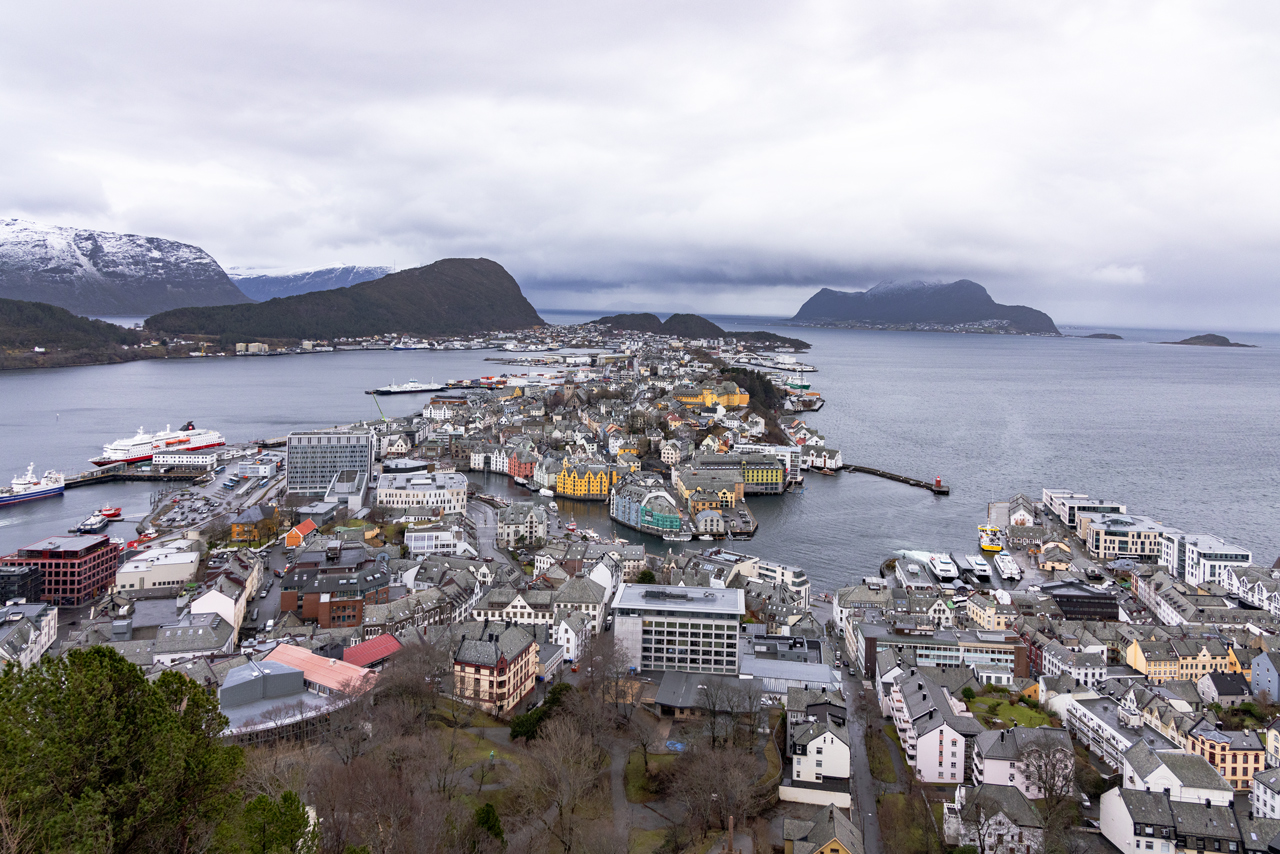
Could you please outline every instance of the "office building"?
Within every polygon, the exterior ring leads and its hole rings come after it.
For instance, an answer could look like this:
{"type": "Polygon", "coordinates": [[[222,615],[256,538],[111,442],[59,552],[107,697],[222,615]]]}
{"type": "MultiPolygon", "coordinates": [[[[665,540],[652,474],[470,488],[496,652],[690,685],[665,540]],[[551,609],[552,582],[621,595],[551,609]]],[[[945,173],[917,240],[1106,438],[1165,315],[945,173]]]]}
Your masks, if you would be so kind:
{"type": "Polygon", "coordinates": [[[361,428],[346,429],[336,428],[331,430],[299,431],[289,434],[286,449],[286,486],[288,494],[311,495],[324,495],[337,474],[344,471],[353,471],[367,480],[373,467],[376,444],[373,430],[361,428]]]}

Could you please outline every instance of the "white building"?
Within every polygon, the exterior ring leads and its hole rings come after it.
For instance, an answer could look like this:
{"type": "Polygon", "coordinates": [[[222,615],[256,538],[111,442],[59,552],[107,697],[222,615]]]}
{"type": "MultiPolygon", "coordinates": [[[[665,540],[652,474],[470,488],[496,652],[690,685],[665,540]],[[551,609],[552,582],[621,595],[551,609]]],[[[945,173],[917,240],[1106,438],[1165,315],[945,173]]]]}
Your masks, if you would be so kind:
{"type": "Polygon", "coordinates": [[[568,661],[577,661],[582,655],[591,633],[591,621],[588,615],[579,611],[559,610],[554,615],[551,630],[552,642],[562,647],[564,659],[568,661]]]}
{"type": "Polygon", "coordinates": [[[949,692],[913,668],[896,676],[891,691],[891,705],[894,722],[909,765],[914,769],[919,779],[928,783],[958,784],[964,782],[971,762],[974,740],[986,728],[968,712],[964,704],[951,696],[949,692]]]}
{"type": "Polygon", "coordinates": [[[1080,684],[1091,688],[1105,681],[1107,666],[1105,645],[1098,651],[1077,651],[1064,646],[1057,641],[1052,641],[1044,647],[1042,655],[1042,669],[1045,676],[1051,679],[1065,673],[1080,684]]]}
{"type": "Polygon", "coordinates": [[[193,580],[200,561],[200,555],[197,551],[167,547],[144,551],[122,564],[117,572],[115,588],[117,592],[132,592],[157,588],[166,588],[174,590],[193,580]]]}
{"type": "Polygon", "coordinates": [[[1193,585],[1199,585],[1209,582],[1226,585],[1230,570],[1252,565],[1252,553],[1211,534],[1187,534],[1177,531],[1172,531],[1162,535],[1160,562],[1178,577],[1193,585]]]}
{"type": "Polygon", "coordinates": [[[1043,850],[1044,836],[1044,823],[1034,805],[1015,787],[992,784],[985,784],[975,787],[957,786],[954,802],[944,804],[944,836],[949,845],[972,846],[985,854],[1033,854],[1043,850]]]}
{"type": "Polygon", "coordinates": [[[1268,819],[1280,819],[1280,770],[1273,768],[1255,772],[1250,793],[1250,805],[1255,816],[1268,819]]]}
{"type": "Polygon", "coordinates": [[[1095,500],[1084,494],[1074,493],[1068,490],[1047,488],[1042,490],[1042,500],[1047,510],[1055,516],[1070,529],[1075,529],[1077,525],[1076,514],[1080,512],[1119,514],[1127,513],[1126,506],[1118,503],[1095,500]]]}
{"type": "Polygon", "coordinates": [[[40,659],[56,639],[58,622],[57,608],[45,603],[28,603],[21,599],[14,599],[0,609],[0,662],[14,662],[25,669],[40,659]]]}
{"type": "Polygon", "coordinates": [[[217,467],[218,449],[209,449],[186,451],[169,451],[157,452],[153,455],[152,464],[153,468],[161,468],[174,467],[188,469],[197,469],[210,471],[217,467]]]}
{"type": "Polygon", "coordinates": [[[1122,786],[1129,789],[1163,793],[1176,802],[1229,806],[1233,803],[1234,789],[1203,756],[1186,752],[1180,749],[1154,750],[1141,739],[1123,754],[1122,786]]]}
{"type": "Polygon", "coordinates": [[[549,519],[545,505],[530,502],[518,502],[497,511],[497,525],[496,542],[500,547],[513,548],[520,542],[531,546],[535,541],[545,541],[547,537],[549,519]]]}
{"type": "Polygon", "coordinates": [[[445,513],[464,513],[467,505],[467,480],[465,476],[457,473],[438,473],[417,472],[409,474],[384,474],[378,477],[375,500],[377,505],[396,508],[417,507],[428,507],[439,508],[445,513]]]}
{"type": "Polygon", "coordinates": [[[475,557],[476,550],[468,543],[463,529],[460,525],[446,521],[415,523],[406,527],[404,535],[405,544],[409,551],[411,559],[417,560],[429,555],[435,554],[460,557],[475,557]]]}
{"type": "Polygon", "coordinates": [[[627,584],[623,583],[612,601],[615,641],[642,670],[677,670],[695,672],[738,673],[738,638],[741,619],[745,612],[744,590],[736,589],[627,584]]]}
{"type": "Polygon", "coordinates": [[[286,488],[288,494],[323,495],[339,472],[353,471],[368,478],[373,469],[377,441],[373,431],[367,428],[336,428],[331,430],[299,431],[290,433],[286,445],[286,488]]]}
{"type": "Polygon", "coordinates": [[[992,730],[980,733],[974,741],[972,779],[975,784],[990,783],[1011,786],[1017,789],[1031,801],[1046,797],[1045,789],[1060,794],[1074,792],[1075,753],[1067,730],[1047,727],[1032,728],[1016,726],[1008,730],[992,730]]]}

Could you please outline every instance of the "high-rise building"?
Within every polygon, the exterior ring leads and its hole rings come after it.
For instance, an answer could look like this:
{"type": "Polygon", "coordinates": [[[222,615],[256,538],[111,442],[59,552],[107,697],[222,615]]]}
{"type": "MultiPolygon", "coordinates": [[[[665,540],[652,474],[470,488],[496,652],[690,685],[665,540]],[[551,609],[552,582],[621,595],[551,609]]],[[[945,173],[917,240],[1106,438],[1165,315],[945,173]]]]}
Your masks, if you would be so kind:
{"type": "Polygon", "coordinates": [[[105,535],[54,536],[30,545],[0,559],[0,565],[9,570],[15,568],[37,566],[43,573],[42,601],[58,606],[76,607],[86,603],[111,586],[114,581],[120,560],[121,549],[105,535]]]}
{"type": "Polygon", "coordinates": [[[373,431],[366,428],[337,428],[324,430],[290,432],[286,448],[286,488],[288,494],[309,495],[324,495],[338,472],[351,471],[364,476],[367,484],[373,467],[376,443],[373,431]]]}

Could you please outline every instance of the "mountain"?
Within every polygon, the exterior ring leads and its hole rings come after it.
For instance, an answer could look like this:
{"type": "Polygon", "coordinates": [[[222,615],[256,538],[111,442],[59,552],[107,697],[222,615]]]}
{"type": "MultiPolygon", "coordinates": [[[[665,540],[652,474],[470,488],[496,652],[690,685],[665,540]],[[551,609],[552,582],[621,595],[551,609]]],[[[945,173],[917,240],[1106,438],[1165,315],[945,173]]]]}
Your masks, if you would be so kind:
{"type": "Polygon", "coordinates": [[[177,307],[245,303],[250,302],[209,254],[198,247],[160,238],[45,225],[14,219],[0,221],[0,297],[56,305],[83,315],[146,315],[177,307]]]}
{"type": "Polygon", "coordinates": [[[234,269],[228,270],[228,274],[241,291],[254,300],[263,301],[274,298],[346,287],[380,278],[392,272],[392,267],[376,266],[335,265],[280,273],[265,273],[247,269],[242,270],[234,269]]]}
{"type": "Polygon", "coordinates": [[[663,334],[663,323],[656,315],[649,313],[634,313],[632,314],[621,314],[603,317],[593,322],[602,325],[607,325],[617,330],[624,331],[634,331],[653,334],[663,334]]]}
{"type": "Polygon", "coordinates": [[[78,350],[112,347],[118,350],[121,345],[137,345],[141,339],[140,333],[109,322],[90,319],[76,315],[65,309],[48,304],[0,298],[0,350],[28,350],[35,348],[78,350]]]}
{"type": "Polygon", "coordinates": [[[451,336],[545,325],[516,282],[499,263],[483,258],[477,259],[445,259],[423,267],[408,269],[352,286],[268,300],[258,304],[175,309],[152,316],[145,322],[148,329],[156,332],[213,335],[235,340],[267,339],[324,339],[367,336],[393,332],[419,336],[451,336]]]}
{"type": "Polygon", "coordinates": [[[1246,348],[1252,348],[1256,346],[1233,342],[1224,336],[1213,334],[1202,334],[1175,342],[1160,342],[1167,344],[1199,346],[1246,348]]]}
{"type": "Polygon", "coordinates": [[[673,314],[664,321],[662,327],[663,334],[687,338],[717,338],[726,337],[727,333],[722,328],[710,321],[698,315],[692,314],[673,314]]]}
{"type": "Polygon", "coordinates": [[[1022,333],[1059,333],[1048,314],[1023,306],[1007,306],[996,303],[982,286],[966,279],[947,284],[932,284],[920,282],[880,284],[864,292],[845,292],[824,288],[804,303],[793,320],[804,321],[900,326],[923,324],[948,326],[996,321],[1005,322],[997,325],[1022,333]]]}

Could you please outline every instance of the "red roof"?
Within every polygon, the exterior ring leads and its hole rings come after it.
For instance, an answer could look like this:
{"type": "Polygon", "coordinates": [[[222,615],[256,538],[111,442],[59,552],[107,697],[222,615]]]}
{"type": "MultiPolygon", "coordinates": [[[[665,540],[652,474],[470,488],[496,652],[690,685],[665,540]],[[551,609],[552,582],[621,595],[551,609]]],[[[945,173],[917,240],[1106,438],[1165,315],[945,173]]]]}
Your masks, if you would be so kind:
{"type": "Polygon", "coordinates": [[[360,666],[365,667],[389,657],[403,646],[391,634],[383,634],[345,649],[343,655],[343,661],[360,666]]]}
{"type": "Polygon", "coordinates": [[[311,519],[308,519],[293,528],[293,532],[301,536],[304,536],[316,530],[318,525],[311,519]]]}
{"type": "Polygon", "coordinates": [[[350,691],[376,680],[376,674],[364,668],[345,662],[314,654],[310,651],[294,645],[278,644],[264,659],[280,662],[303,671],[305,680],[332,690],[350,691]]]}

